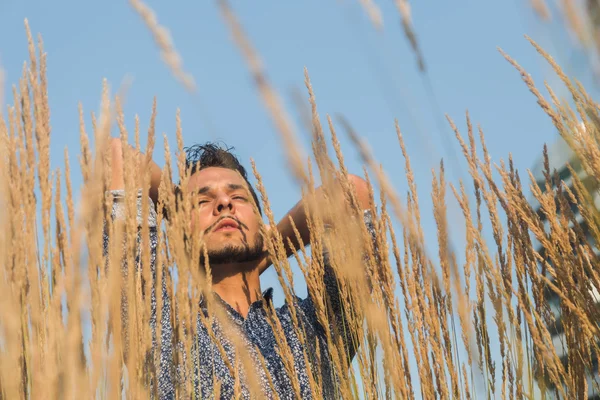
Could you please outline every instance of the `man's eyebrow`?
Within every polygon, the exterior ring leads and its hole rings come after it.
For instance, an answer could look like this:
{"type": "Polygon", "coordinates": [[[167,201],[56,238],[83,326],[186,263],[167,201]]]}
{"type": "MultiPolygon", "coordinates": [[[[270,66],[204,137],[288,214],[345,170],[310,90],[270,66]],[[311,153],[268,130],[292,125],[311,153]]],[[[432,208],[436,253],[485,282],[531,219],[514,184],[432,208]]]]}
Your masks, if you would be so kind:
{"type": "MultiPolygon", "coordinates": [[[[205,194],[211,191],[213,189],[209,186],[204,186],[197,190],[193,191],[193,193],[198,194],[205,194]]],[[[228,189],[231,190],[244,190],[247,188],[243,185],[230,183],[229,185],[228,183],[228,189]]]]}
{"type": "Polygon", "coordinates": [[[246,187],[242,185],[238,184],[229,184],[228,187],[231,190],[235,190],[246,189],[246,187]]]}
{"type": "Polygon", "coordinates": [[[193,191],[197,194],[205,194],[211,190],[212,189],[208,186],[205,186],[201,188],[195,191],[193,191]]]}

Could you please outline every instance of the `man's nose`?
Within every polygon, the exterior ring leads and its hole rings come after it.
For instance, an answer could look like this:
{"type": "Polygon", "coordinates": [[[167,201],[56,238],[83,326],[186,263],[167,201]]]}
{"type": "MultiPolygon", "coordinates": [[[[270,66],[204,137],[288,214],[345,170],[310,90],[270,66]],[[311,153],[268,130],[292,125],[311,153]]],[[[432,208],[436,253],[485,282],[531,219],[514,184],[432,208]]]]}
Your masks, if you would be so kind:
{"type": "Polygon", "coordinates": [[[232,213],[234,210],[234,205],[229,196],[221,196],[218,200],[216,204],[215,210],[216,214],[220,214],[225,211],[228,211],[232,213]]]}

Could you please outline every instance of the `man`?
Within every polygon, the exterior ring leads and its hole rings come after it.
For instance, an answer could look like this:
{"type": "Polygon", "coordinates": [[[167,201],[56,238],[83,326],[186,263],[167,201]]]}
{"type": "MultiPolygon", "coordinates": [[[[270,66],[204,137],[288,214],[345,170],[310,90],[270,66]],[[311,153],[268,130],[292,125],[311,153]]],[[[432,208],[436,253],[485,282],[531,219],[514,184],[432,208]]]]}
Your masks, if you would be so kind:
{"type": "MultiPolygon", "coordinates": [[[[186,195],[192,196],[194,207],[190,220],[192,235],[200,235],[207,252],[212,274],[212,287],[215,303],[223,309],[255,366],[265,366],[256,371],[262,398],[315,398],[316,394],[311,391],[309,375],[316,372],[321,375],[319,393],[326,398],[338,397],[324,329],[318,321],[312,295],[275,310],[294,360],[293,369],[300,385],[293,385],[284,364],[265,308],[272,306],[272,289],[261,292],[260,275],[269,265],[260,228],[260,216],[254,211],[257,206],[260,213],[260,203],[243,167],[230,150],[211,144],[186,149],[187,165],[191,173],[186,195]],[[293,307],[306,337],[303,345],[292,323],[290,307],[293,307]]],[[[213,398],[215,390],[219,390],[221,399],[233,398],[236,384],[243,398],[250,398],[249,382],[245,381],[246,374],[242,370],[242,381],[237,383],[229,368],[235,363],[236,351],[218,320],[212,319],[209,326],[198,317],[196,346],[192,355],[195,370],[191,371],[196,398],[213,398]]],[[[163,305],[160,338],[161,347],[158,392],[160,399],[173,398],[175,382],[182,377],[173,363],[173,328],[171,324],[171,300],[167,295],[163,279],[163,305]]],[[[113,218],[119,218],[123,213],[124,184],[121,141],[114,138],[111,143],[112,157],[111,193],[114,199],[113,218]]],[[[306,208],[300,201],[282,220],[277,227],[286,242],[288,238],[298,247],[298,242],[289,219],[294,221],[304,244],[309,244],[306,208]]],[[[345,332],[339,290],[332,267],[325,265],[325,286],[334,314],[332,324],[337,326],[336,332],[345,332]]],[[[370,208],[367,183],[357,176],[351,176],[360,206],[366,210],[370,208]]],[[[156,233],[156,212],[151,208],[149,217],[152,271],[155,277],[156,233]]],[[[149,196],[156,204],[161,171],[152,161],[146,168],[150,168],[151,182],[149,196]]],[[[356,350],[346,335],[341,335],[350,360],[356,350]]],[[[156,297],[152,292],[152,328],[156,326],[156,297]]],[[[372,233],[372,227],[369,212],[365,211],[365,222],[372,233]]],[[[138,193],[138,217],[141,210],[141,197],[147,194],[138,193]]],[[[207,312],[204,298],[200,304],[202,312],[207,312]]]]}

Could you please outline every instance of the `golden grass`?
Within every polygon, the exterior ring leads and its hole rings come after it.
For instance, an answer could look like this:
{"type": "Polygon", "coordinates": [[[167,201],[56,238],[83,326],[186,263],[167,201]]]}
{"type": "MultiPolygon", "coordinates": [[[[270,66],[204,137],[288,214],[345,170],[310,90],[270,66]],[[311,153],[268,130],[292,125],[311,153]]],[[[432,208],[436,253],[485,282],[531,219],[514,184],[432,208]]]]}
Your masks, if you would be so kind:
{"type": "Polygon", "coordinates": [[[418,42],[416,33],[413,27],[411,13],[410,5],[408,0],[393,0],[399,13],[401,18],[401,22],[404,33],[411,46],[416,58],[418,67],[421,72],[424,72],[426,68],[424,57],[421,50],[418,42]]]}
{"type": "Polygon", "coordinates": [[[541,19],[547,21],[551,19],[551,14],[547,4],[546,4],[545,0],[531,0],[531,6],[541,19]]]}
{"type": "Polygon", "coordinates": [[[380,30],[383,28],[383,17],[380,9],[377,5],[373,0],[360,0],[361,5],[369,17],[374,27],[380,30]]]}
{"type": "Polygon", "coordinates": [[[161,52],[161,58],[167,65],[175,76],[186,88],[192,92],[196,90],[196,86],[195,81],[192,75],[184,71],[183,66],[183,62],[181,57],[175,48],[169,32],[164,26],[160,25],[156,16],[153,10],[141,0],[129,0],[129,3],[142,19],[152,34],[154,40],[161,52]]]}
{"type": "MultiPolygon", "coordinates": [[[[574,109],[550,92],[548,101],[520,65],[506,54],[557,129],[577,154],[587,175],[563,183],[550,168],[546,152],[545,181],[541,188],[530,175],[532,194],[541,205],[539,213],[529,204],[521,176],[510,161],[493,165],[481,128],[476,132],[467,114],[466,135],[449,119],[467,161],[472,182],[447,183],[443,163],[431,176],[432,211],[420,209],[417,186],[399,124],[395,126],[409,190],[402,198],[347,120],[339,116],[339,124],[352,139],[365,164],[365,178],[369,183],[375,234],[373,242],[357,215],[361,212],[344,160],[333,119],[326,117],[335,157],[330,156],[308,71],[304,72],[310,107],[314,165],[296,150],[294,129],[256,54],[225,0],[220,8],[278,131],[309,210],[312,256],[303,250],[293,253],[310,291],[314,293],[317,316],[325,330],[330,352],[317,357],[330,357],[343,398],[469,399],[476,398],[535,398],[551,390],[564,398],[585,399],[588,389],[585,377],[599,357],[600,313],[592,289],[600,288],[600,279],[594,245],[585,237],[588,231],[595,243],[600,241],[600,217],[592,199],[600,184],[600,109],[581,85],[569,79],[551,57],[532,41],[536,50],[547,60],[572,93],[574,109]],[[331,264],[340,279],[347,332],[336,332],[329,324],[331,309],[323,297],[324,247],[331,250],[331,264]],[[465,226],[465,247],[454,253],[449,244],[448,187],[459,204],[465,226]],[[550,337],[557,324],[549,310],[547,292],[559,296],[567,358],[560,359],[550,337]],[[428,254],[421,219],[424,212],[433,212],[437,227],[437,253],[428,254]],[[357,347],[355,368],[347,361],[341,335],[348,335],[357,347]],[[315,197],[315,173],[324,184],[325,199],[315,197]],[[324,220],[340,221],[326,229],[324,220]],[[486,241],[486,228],[492,231],[492,241],[486,241]],[[345,199],[348,209],[335,206],[345,199]]],[[[174,325],[175,362],[180,372],[175,391],[179,399],[193,396],[191,353],[199,316],[213,338],[212,323],[198,311],[200,295],[211,290],[211,265],[200,265],[201,238],[190,234],[186,219],[193,206],[188,198],[177,208],[170,188],[174,161],[185,186],[189,177],[185,171],[180,118],[176,119],[177,151],[173,155],[165,136],[165,166],[159,196],[157,270],[153,280],[150,265],[148,220],[144,217],[138,234],[136,192],[149,189],[150,176],[133,173],[152,158],[155,144],[156,101],[153,106],[144,160],[128,149],[124,151],[126,217],[122,220],[110,219],[111,199],[104,194],[108,187],[111,155],[107,150],[110,124],[116,120],[122,141],[131,139],[118,95],[113,100],[105,83],[99,117],[92,115],[93,150],[80,106],[80,167],[84,181],[79,205],[71,183],[72,165],[65,150],[65,171],[51,171],[49,155],[51,124],[46,77],[46,59],[40,38],[37,47],[27,27],[30,59],[13,91],[13,103],[0,120],[0,399],[51,398],[147,398],[157,390],[158,356],[153,350],[150,292],[157,292],[157,321],[163,318],[162,280],[172,308],[171,321],[174,325]],[[107,254],[102,253],[102,238],[105,230],[111,239],[107,254]],[[164,221],[163,208],[169,212],[169,222],[164,221]],[[177,290],[171,276],[177,270],[177,290]]],[[[221,321],[239,357],[226,365],[234,377],[247,380],[253,397],[261,397],[258,376],[264,372],[264,359],[254,365],[251,352],[228,323],[222,309],[208,300],[209,312],[221,321]]],[[[282,235],[272,230],[267,236],[267,247],[287,302],[294,303],[294,277],[282,235]]],[[[273,310],[267,310],[294,393],[301,396],[292,356],[273,310]]],[[[260,174],[252,164],[268,224],[276,224],[260,174]]],[[[319,398],[321,374],[310,374],[310,387],[319,398]]],[[[295,313],[291,313],[297,336],[304,342],[306,338],[295,313]]],[[[136,116],[133,143],[140,150],[140,122],[136,116]]],[[[146,196],[142,202],[142,215],[147,216],[152,205],[146,196]]],[[[158,26],[147,16],[151,30],[158,26]]],[[[175,75],[183,73],[175,63],[175,75]]]]}

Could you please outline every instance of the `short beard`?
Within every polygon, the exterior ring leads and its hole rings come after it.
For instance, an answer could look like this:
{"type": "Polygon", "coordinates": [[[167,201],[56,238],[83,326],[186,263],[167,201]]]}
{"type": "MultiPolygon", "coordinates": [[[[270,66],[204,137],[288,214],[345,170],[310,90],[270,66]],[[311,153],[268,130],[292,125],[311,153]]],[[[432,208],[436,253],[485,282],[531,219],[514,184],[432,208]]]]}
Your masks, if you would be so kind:
{"type": "MultiPolygon", "coordinates": [[[[261,233],[257,232],[255,236],[255,243],[253,247],[249,247],[248,245],[237,245],[239,246],[230,245],[218,250],[208,252],[208,260],[210,265],[230,264],[237,263],[243,263],[257,261],[263,257],[265,253],[263,249],[264,241],[261,233]]],[[[206,264],[202,253],[200,259],[202,265],[206,264]]]]}

